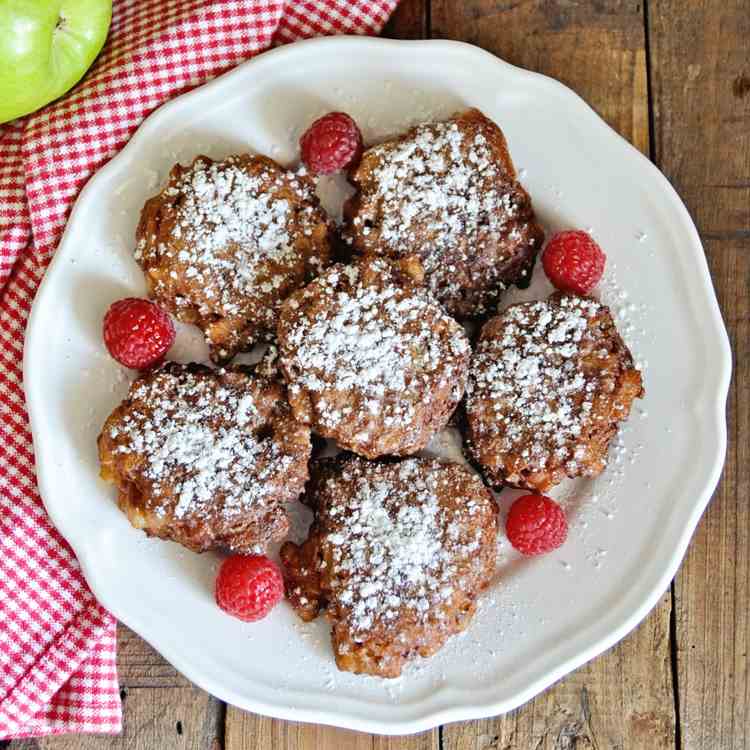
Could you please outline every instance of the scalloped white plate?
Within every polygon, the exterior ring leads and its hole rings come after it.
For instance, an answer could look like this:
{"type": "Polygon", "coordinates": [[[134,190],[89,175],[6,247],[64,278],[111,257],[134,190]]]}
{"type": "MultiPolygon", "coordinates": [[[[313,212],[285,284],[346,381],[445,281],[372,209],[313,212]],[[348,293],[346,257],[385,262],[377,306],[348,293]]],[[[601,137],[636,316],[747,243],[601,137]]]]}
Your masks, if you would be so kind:
{"type": "MultiPolygon", "coordinates": [[[[24,369],[41,492],[51,518],[76,551],[90,586],[105,606],[147,640],[191,680],[222,699],[249,710],[283,718],[333,724],[378,733],[413,733],[444,722],[488,716],[512,709],[620,639],[646,615],[673,576],[720,475],[725,449],[725,405],[731,366],[729,347],[698,234],[680,199],[657,169],[606,125],[578,96],[554,80],[513,67],[472,46],[446,41],[404,42],[357,38],[327,38],[276,49],[161,107],[145,121],[126,148],[89,181],[79,198],[34,305],[27,336],[24,369]],[[226,616],[212,603],[212,584],[218,557],[194,555],[173,544],[150,540],[130,527],[113,502],[114,490],[98,479],[95,440],[102,422],[124,394],[130,377],[105,353],[100,336],[101,317],[113,299],[145,292],[142,277],[132,258],[133,235],[140,207],[177,159],[186,162],[201,152],[217,158],[241,150],[259,151],[287,163],[295,160],[297,136],[313,118],[334,108],[349,111],[360,123],[370,143],[417,121],[449,114],[468,105],[478,106],[503,127],[522,180],[547,228],[588,227],[609,254],[608,272],[601,289],[644,371],[647,397],[637,404],[602,478],[570,483],[555,494],[567,505],[571,520],[570,540],[558,551],[541,559],[522,560],[501,541],[498,577],[467,633],[452,640],[434,659],[415,664],[396,682],[336,672],[324,621],[302,626],[285,603],[260,624],[247,625],[226,616]]],[[[205,358],[205,347],[195,331],[182,327],[173,359],[205,358]]],[[[531,288],[512,298],[544,296],[550,288],[538,270],[531,288]]],[[[329,179],[320,188],[334,210],[340,185],[329,179]]],[[[513,493],[503,493],[500,507],[505,510],[513,493]]],[[[450,433],[437,448],[450,451],[450,433]]]]}

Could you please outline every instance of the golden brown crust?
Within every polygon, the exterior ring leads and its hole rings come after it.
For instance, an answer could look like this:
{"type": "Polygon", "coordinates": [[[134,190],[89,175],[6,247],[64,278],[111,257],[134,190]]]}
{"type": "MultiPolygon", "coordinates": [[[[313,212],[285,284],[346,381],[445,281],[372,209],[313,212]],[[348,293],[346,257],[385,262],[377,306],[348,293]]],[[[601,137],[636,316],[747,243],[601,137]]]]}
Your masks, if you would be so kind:
{"type": "Polygon", "coordinates": [[[383,455],[410,455],[425,447],[433,435],[445,426],[463,394],[471,349],[462,327],[447,315],[424,289],[411,281],[421,271],[412,259],[403,259],[398,268],[382,258],[371,257],[351,266],[333,265],[308,286],[292,295],[283,305],[278,330],[280,366],[289,385],[289,399],[296,417],[321,435],[335,440],[342,447],[371,459],[383,455]]]}
{"type": "Polygon", "coordinates": [[[422,124],[398,138],[368,149],[349,177],[358,191],[345,205],[344,237],[359,253],[374,253],[394,258],[416,253],[425,268],[427,284],[449,313],[461,318],[486,316],[494,310],[501,292],[511,284],[521,283],[529,278],[534,259],[543,242],[544,232],[536,221],[529,196],[516,179],[516,173],[501,129],[477,109],[470,109],[444,122],[422,124]]]}
{"type": "Polygon", "coordinates": [[[201,365],[170,363],[134,381],[127,397],[108,418],[98,439],[101,476],[118,487],[118,504],[134,527],[142,529],[150,536],[176,541],[192,550],[229,549],[239,552],[261,552],[269,542],[284,539],[290,525],[284,505],[300,496],[308,476],[307,462],[311,452],[310,431],[292,418],[282,383],[254,376],[244,369],[212,370],[201,365]]]}
{"type": "Polygon", "coordinates": [[[488,586],[494,570],[496,555],[497,509],[491,495],[476,475],[460,465],[425,459],[408,459],[398,462],[369,462],[354,456],[319,462],[307,495],[316,515],[304,545],[284,544],[281,553],[286,572],[287,596],[302,620],[313,620],[323,607],[332,626],[332,641],[337,666],[341,670],[387,677],[399,677],[404,665],[417,655],[428,657],[437,652],[451,635],[466,629],[474,613],[478,594],[488,586]]]}
{"type": "Polygon", "coordinates": [[[619,422],[626,420],[633,400],[643,394],[641,374],[634,366],[630,352],[617,331],[607,307],[591,299],[556,293],[547,300],[512,305],[483,326],[472,361],[466,401],[467,448],[492,486],[507,485],[544,492],[567,477],[596,476],[605,468],[609,443],[616,434],[619,422]]]}
{"type": "Polygon", "coordinates": [[[150,295],[184,322],[195,324],[204,331],[214,362],[226,362],[239,351],[245,351],[274,332],[279,305],[293,291],[306,283],[330,262],[332,225],[318,203],[311,178],[287,171],[268,157],[243,154],[217,162],[199,155],[189,167],[174,165],[166,188],[145,203],[136,234],[136,258],[145,273],[150,295]]]}

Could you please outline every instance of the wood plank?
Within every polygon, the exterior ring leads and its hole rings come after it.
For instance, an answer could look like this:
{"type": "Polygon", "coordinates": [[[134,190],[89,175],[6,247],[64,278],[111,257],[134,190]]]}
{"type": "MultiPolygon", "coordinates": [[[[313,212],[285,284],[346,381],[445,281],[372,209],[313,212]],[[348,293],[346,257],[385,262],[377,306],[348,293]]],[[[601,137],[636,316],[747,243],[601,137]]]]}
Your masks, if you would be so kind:
{"type": "MultiPolygon", "coordinates": [[[[674,0],[653,0],[648,7],[651,33],[651,78],[653,96],[655,161],[677,187],[703,235],[720,240],[733,237],[747,240],[750,226],[750,127],[750,49],[746,40],[750,29],[750,14],[746,0],[730,0],[721,3],[674,0]]],[[[708,249],[709,262],[713,262],[716,249],[708,249]]],[[[718,263],[711,268],[720,276],[721,268],[718,263]]]]}
{"type": "Polygon", "coordinates": [[[750,576],[750,450],[747,437],[750,432],[750,179],[750,56],[747,40],[750,35],[750,15],[746,0],[708,3],[677,0],[652,0],[648,7],[651,35],[651,80],[654,103],[654,127],[657,162],[686,201],[702,235],[718,298],[732,341],[735,368],[728,412],[729,447],[723,480],[706,513],[675,582],[678,682],[682,747],[709,750],[750,748],[750,682],[748,671],[750,576]]]}
{"type": "Polygon", "coordinates": [[[534,0],[527,2],[497,2],[493,0],[469,0],[459,3],[449,0],[431,0],[431,33],[433,37],[466,41],[482,47],[511,63],[552,76],[574,89],[614,128],[643,152],[648,153],[648,108],[644,24],[640,4],[626,0],[601,0],[595,3],[534,0]]]}
{"type": "Polygon", "coordinates": [[[669,649],[669,614],[671,594],[667,592],[655,610],[634,633],[610,651],[571,674],[527,704],[507,715],[485,720],[443,726],[443,750],[552,750],[614,748],[622,750],[655,750],[674,747],[675,733],[669,649]]]}
{"type": "Polygon", "coordinates": [[[416,735],[401,737],[384,737],[319,725],[282,721],[252,714],[227,706],[225,750],[439,750],[439,734],[437,729],[416,735]]]}
{"type": "Polygon", "coordinates": [[[153,648],[126,626],[118,624],[118,651],[117,658],[119,679],[122,685],[127,688],[144,687],[191,687],[192,683],[183,676],[153,648]]]}
{"type": "Polygon", "coordinates": [[[508,750],[579,748],[621,748],[651,750],[674,747],[675,730],[668,645],[668,617],[670,597],[668,592],[660,604],[634,634],[610,651],[567,677],[518,710],[494,719],[447,726],[443,730],[443,750],[474,750],[478,747],[508,750]]]}
{"type": "MultiPolygon", "coordinates": [[[[515,64],[553,76],[572,87],[600,113],[605,120],[646,154],[649,150],[648,104],[644,20],[639,4],[617,0],[596,3],[502,2],[479,0],[458,4],[445,0],[431,0],[432,36],[468,40],[515,64]]],[[[672,596],[666,594],[648,619],[621,644],[571,675],[517,711],[496,719],[445,726],[443,730],[443,750],[554,748],[674,748],[676,722],[670,659],[669,624],[672,596]]]]}
{"type": "Polygon", "coordinates": [[[428,29],[429,0],[402,0],[402,1],[382,31],[382,36],[389,38],[408,39],[421,39],[429,36],[428,29]]]}
{"type": "Polygon", "coordinates": [[[223,712],[221,703],[198,688],[145,688],[127,689],[124,701],[124,730],[120,736],[70,735],[32,740],[23,740],[10,743],[9,750],[223,750],[223,712]]]}

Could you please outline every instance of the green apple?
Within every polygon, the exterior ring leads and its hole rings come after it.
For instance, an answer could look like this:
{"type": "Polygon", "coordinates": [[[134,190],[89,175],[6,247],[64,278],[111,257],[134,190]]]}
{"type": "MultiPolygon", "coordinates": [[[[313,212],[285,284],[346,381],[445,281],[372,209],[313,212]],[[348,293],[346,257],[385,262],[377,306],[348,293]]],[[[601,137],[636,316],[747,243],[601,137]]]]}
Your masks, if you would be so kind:
{"type": "Polygon", "coordinates": [[[0,124],[34,111],[60,96],[78,82],[90,66],[103,46],[111,21],[112,0],[0,0],[0,124]]]}

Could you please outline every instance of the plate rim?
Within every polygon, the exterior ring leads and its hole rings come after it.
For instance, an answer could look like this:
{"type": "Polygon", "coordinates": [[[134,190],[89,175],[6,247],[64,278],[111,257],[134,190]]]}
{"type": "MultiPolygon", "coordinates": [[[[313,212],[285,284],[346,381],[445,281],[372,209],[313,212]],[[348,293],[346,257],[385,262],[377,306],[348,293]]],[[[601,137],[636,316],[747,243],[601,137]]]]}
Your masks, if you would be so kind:
{"type": "MultiPolygon", "coordinates": [[[[720,479],[726,451],[727,433],[725,410],[732,368],[731,351],[700,237],[689,213],[669,181],[647,157],[609,126],[577,93],[555,79],[513,65],[472,44],[449,40],[393,40],[374,37],[338,36],[312,39],[272,49],[248,60],[216,78],[162,104],[145,118],[124,147],[89,178],[75,201],[57,249],[43,277],[29,316],[24,344],[23,381],[34,446],[38,488],[49,517],[74,550],[86,580],[98,600],[112,614],[146,640],[193,683],[224,701],[247,710],[281,719],[329,724],[379,734],[410,734],[450,722],[494,716],[512,710],[619,641],[646,617],[674,577],[697,525],[720,479]],[[45,469],[46,446],[41,436],[44,417],[33,396],[37,388],[31,366],[35,351],[43,342],[43,333],[36,323],[62,262],[62,251],[72,234],[71,228],[80,207],[120,161],[125,161],[167,111],[182,106],[192,98],[198,98],[209,89],[218,89],[236,77],[247,76],[247,71],[281,63],[305,50],[319,49],[326,55],[353,45],[364,47],[403,47],[417,53],[427,49],[472,57],[486,66],[491,65],[503,74],[531,80],[568,99],[592,124],[626,146],[632,156],[659,181],[665,199],[674,207],[688,236],[711,315],[710,325],[716,334],[720,357],[716,391],[707,407],[717,439],[712,467],[690,512],[684,519],[668,565],[646,591],[639,594],[640,605],[614,627],[540,677],[510,699],[479,700],[431,709],[425,697],[412,704],[419,710],[409,718],[394,718],[388,721],[326,709],[301,707],[244,696],[185,662],[178,649],[163,641],[138,617],[120,609],[101,586],[87,548],[55,504],[47,501],[54,483],[53,471],[45,469]]],[[[441,695],[451,696],[451,687],[441,688],[441,695]]]]}

